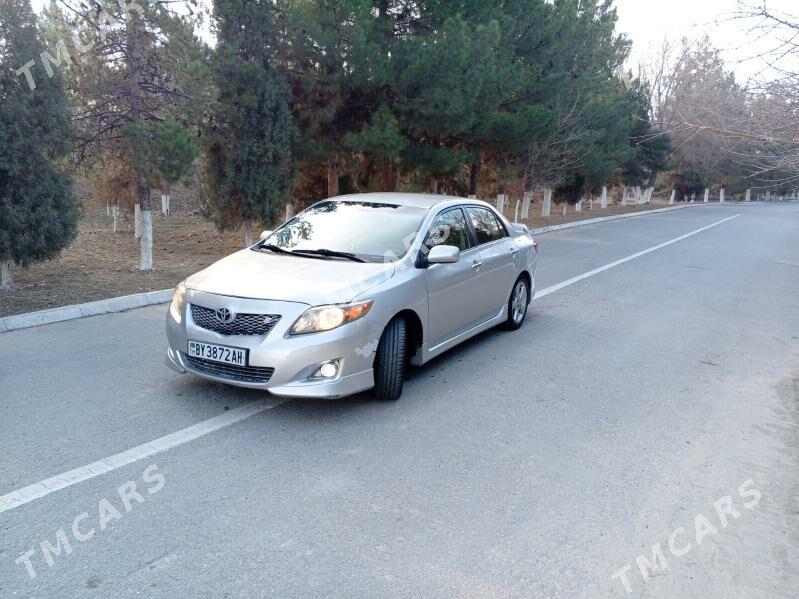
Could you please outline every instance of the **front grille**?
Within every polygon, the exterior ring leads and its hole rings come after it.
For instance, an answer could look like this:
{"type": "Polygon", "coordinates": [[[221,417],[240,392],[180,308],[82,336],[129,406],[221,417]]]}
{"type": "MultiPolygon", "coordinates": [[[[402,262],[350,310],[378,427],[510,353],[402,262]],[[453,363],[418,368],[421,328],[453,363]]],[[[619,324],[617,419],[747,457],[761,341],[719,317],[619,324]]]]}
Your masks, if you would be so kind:
{"type": "Polygon", "coordinates": [[[266,335],[280,319],[280,315],[262,314],[250,314],[242,313],[236,314],[232,322],[222,322],[216,316],[216,310],[196,305],[190,303],[192,318],[195,324],[199,327],[225,335],[266,335]]]}
{"type": "Polygon", "coordinates": [[[193,356],[186,354],[182,354],[188,365],[200,372],[219,377],[241,382],[254,383],[267,383],[271,378],[274,372],[274,368],[266,367],[240,366],[215,362],[193,356]]]}

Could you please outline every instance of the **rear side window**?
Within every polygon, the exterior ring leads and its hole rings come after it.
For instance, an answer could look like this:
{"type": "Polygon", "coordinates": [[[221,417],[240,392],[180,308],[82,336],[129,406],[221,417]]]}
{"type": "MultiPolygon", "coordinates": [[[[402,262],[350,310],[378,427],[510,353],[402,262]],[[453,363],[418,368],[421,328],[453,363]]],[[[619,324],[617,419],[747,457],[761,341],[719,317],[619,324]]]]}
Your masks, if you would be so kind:
{"type": "Polygon", "coordinates": [[[469,239],[467,223],[462,210],[458,207],[444,212],[438,216],[432,225],[428,234],[425,244],[429,249],[441,245],[449,245],[457,247],[462,251],[469,249],[469,239]]]}
{"type": "Polygon", "coordinates": [[[499,222],[493,212],[485,208],[475,207],[467,207],[466,210],[473,226],[476,236],[478,246],[479,245],[498,240],[506,237],[506,232],[503,226],[499,222]]]}

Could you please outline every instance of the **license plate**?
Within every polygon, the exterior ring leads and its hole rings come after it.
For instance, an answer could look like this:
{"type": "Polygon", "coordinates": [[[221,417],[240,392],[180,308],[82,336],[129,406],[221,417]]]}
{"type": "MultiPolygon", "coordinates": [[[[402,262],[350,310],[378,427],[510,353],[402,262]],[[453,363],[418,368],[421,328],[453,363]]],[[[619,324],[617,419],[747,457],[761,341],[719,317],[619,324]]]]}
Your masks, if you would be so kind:
{"type": "Polygon", "coordinates": [[[200,342],[192,341],[188,341],[188,355],[194,357],[200,358],[216,362],[230,364],[240,366],[247,366],[248,349],[238,348],[200,342]]]}

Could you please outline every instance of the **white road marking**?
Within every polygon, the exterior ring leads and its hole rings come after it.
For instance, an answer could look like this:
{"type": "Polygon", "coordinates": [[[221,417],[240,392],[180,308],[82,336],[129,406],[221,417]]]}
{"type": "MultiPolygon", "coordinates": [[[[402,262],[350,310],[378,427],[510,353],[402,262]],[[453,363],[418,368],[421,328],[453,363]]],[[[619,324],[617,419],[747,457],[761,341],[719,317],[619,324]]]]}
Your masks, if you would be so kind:
{"type": "Polygon", "coordinates": [[[16,508],[54,492],[93,478],[184,444],[268,410],[288,401],[286,398],[254,402],[157,439],[95,462],[43,480],[4,495],[0,496],[0,513],[16,508]]]}
{"type": "MultiPolygon", "coordinates": [[[[184,429],[85,466],[74,469],[0,496],[0,513],[16,508],[60,490],[107,473],[114,470],[197,439],[206,435],[244,420],[287,401],[289,399],[275,399],[255,402],[209,419],[184,429]]],[[[537,292],[535,298],[540,298],[595,275],[724,223],[741,215],[739,213],[681,236],[615,261],[537,292]]]]}
{"type": "Polygon", "coordinates": [[[741,215],[740,213],[734,215],[690,232],[673,239],[638,252],[587,272],[562,282],[539,291],[535,294],[534,298],[538,299],[581,281],[635,259],[678,242],[724,223],[741,215]]]}

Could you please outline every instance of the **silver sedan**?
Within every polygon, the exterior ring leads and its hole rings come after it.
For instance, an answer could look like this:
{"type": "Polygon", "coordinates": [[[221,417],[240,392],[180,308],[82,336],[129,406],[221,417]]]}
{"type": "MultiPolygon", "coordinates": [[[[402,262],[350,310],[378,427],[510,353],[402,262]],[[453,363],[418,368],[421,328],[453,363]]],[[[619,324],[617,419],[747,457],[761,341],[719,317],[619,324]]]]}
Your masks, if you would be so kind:
{"type": "Polygon", "coordinates": [[[499,324],[512,331],[522,326],[535,288],[537,246],[525,226],[510,223],[489,204],[473,199],[417,194],[378,193],[341,196],[316,203],[273,231],[264,231],[258,244],[228,256],[177,285],[167,317],[168,365],[176,371],[241,386],[263,389],[280,396],[336,398],[371,389],[378,399],[396,399],[401,395],[406,365],[422,365],[461,342],[499,324]]]}

